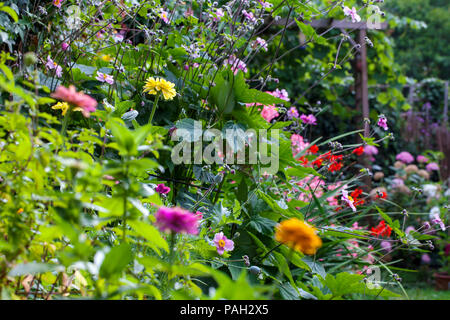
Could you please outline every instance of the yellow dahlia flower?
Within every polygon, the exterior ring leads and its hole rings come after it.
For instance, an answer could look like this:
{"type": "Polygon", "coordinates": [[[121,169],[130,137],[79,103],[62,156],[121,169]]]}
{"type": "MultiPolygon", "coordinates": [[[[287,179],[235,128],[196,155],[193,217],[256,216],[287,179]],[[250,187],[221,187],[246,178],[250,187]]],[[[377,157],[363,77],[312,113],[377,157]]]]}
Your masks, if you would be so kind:
{"type": "MultiPolygon", "coordinates": [[[[64,116],[69,108],[69,104],[66,102],[58,102],[58,103],[52,106],[51,108],[56,110],[57,109],[61,109],[62,111],[62,115],[64,116]]],[[[75,111],[83,111],[83,109],[79,107],[76,107],[72,110],[75,111]]]]}
{"type": "Polygon", "coordinates": [[[143,91],[155,95],[161,92],[166,100],[172,100],[176,95],[175,84],[165,80],[166,79],[150,77],[146,80],[143,91]]]}
{"type": "Polygon", "coordinates": [[[304,222],[296,218],[291,218],[291,219],[283,221],[278,225],[276,230],[275,237],[277,241],[305,254],[312,255],[316,253],[317,249],[321,247],[322,243],[321,239],[316,235],[316,229],[304,222]]]}

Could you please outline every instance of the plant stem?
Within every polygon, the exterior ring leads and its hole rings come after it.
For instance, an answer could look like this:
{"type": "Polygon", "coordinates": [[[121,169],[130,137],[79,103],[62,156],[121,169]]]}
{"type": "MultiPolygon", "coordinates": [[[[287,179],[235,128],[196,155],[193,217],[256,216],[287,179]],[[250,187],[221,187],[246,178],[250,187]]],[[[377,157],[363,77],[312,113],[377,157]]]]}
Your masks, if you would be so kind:
{"type": "Polygon", "coordinates": [[[150,123],[151,124],[156,110],[157,108],[159,98],[160,94],[160,92],[158,92],[156,96],[154,101],[152,110],[148,123],[150,123]]]}
{"type": "Polygon", "coordinates": [[[72,113],[72,106],[69,106],[69,108],[66,113],[64,117],[62,126],[61,131],[61,135],[64,139],[68,123],[69,118],[72,113]]]}

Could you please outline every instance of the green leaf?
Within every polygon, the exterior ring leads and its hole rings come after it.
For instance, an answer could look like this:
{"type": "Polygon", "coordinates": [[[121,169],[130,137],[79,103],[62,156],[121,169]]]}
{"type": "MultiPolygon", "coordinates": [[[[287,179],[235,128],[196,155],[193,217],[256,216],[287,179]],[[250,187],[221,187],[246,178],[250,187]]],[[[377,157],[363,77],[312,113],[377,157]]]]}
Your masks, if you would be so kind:
{"type": "Polygon", "coordinates": [[[7,275],[13,277],[17,276],[21,276],[31,274],[31,275],[48,272],[53,271],[61,272],[65,270],[64,266],[54,265],[52,264],[33,262],[28,263],[20,264],[14,267],[7,275]]]}
{"type": "Polygon", "coordinates": [[[106,255],[104,259],[100,268],[99,275],[104,278],[108,279],[112,277],[120,274],[133,259],[133,254],[132,249],[130,244],[123,243],[118,246],[112,248],[106,255]]]}
{"type": "Polygon", "coordinates": [[[167,243],[165,239],[161,235],[159,231],[153,226],[144,222],[140,221],[129,221],[128,223],[131,227],[138,235],[143,237],[148,241],[146,244],[153,248],[159,254],[159,249],[162,249],[169,253],[169,248],[167,243]]]}

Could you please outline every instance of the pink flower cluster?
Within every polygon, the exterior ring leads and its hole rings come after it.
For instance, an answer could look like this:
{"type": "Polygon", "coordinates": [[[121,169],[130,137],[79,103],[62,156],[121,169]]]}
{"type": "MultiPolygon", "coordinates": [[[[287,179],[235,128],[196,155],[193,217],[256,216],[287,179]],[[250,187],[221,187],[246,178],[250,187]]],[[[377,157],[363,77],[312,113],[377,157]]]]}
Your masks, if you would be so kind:
{"type": "Polygon", "coordinates": [[[373,156],[378,154],[378,150],[377,147],[368,145],[366,146],[364,146],[364,154],[368,155],[370,160],[371,161],[375,161],[375,158],[373,156]]]}
{"type": "Polygon", "coordinates": [[[194,235],[198,235],[198,224],[200,219],[198,215],[190,212],[181,208],[174,208],[160,207],[156,213],[156,225],[160,230],[164,232],[185,233],[194,235]]]}
{"type": "Polygon", "coordinates": [[[241,70],[245,73],[248,71],[245,63],[244,62],[233,55],[231,55],[224,61],[224,65],[230,65],[231,67],[231,69],[235,75],[237,74],[239,70],[241,70]]]}
{"type": "Polygon", "coordinates": [[[433,171],[438,171],[439,169],[439,165],[437,163],[433,162],[426,165],[426,170],[430,172],[433,171]]]}
{"type": "Polygon", "coordinates": [[[279,114],[275,106],[274,105],[270,105],[268,106],[264,106],[262,111],[261,112],[261,116],[268,122],[269,122],[274,118],[278,117],[279,115],[279,114]]]}
{"type": "Polygon", "coordinates": [[[307,115],[303,114],[300,117],[303,123],[313,125],[317,125],[316,121],[317,121],[316,117],[312,114],[307,115]]]}
{"type": "Polygon", "coordinates": [[[409,152],[405,151],[403,151],[396,156],[396,160],[400,161],[407,164],[414,162],[414,158],[409,152]]]}

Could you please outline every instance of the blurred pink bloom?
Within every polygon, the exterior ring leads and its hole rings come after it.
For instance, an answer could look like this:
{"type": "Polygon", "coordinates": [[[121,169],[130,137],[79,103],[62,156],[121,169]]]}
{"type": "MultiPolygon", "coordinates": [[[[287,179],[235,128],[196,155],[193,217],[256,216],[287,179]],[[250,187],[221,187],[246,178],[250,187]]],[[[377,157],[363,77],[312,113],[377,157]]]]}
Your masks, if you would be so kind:
{"type": "Polygon", "coordinates": [[[394,178],[392,181],[392,188],[397,188],[404,185],[404,181],[402,179],[398,178],[394,178]]]}
{"type": "Polygon", "coordinates": [[[439,213],[438,215],[437,213],[433,215],[431,221],[434,224],[439,224],[440,227],[442,231],[445,231],[446,230],[446,226],[445,225],[441,219],[439,215],[439,213]]]}
{"type": "Polygon", "coordinates": [[[184,16],[187,18],[194,15],[194,12],[190,6],[186,11],[185,10],[184,16]]]}
{"type": "Polygon", "coordinates": [[[396,156],[396,160],[398,160],[404,163],[408,164],[412,162],[414,162],[414,158],[409,152],[403,151],[396,156]]]}
{"type": "Polygon", "coordinates": [[[425,163],[429,161],[430,160],[426,157],[422,155],[418,155],[416,159],[418,163],[425,163]]]}
{"type": "Polygon", "coordinates": [[[388,241],[382,241],[380,244],[381,247],[387,252],[393,251],[392,250],[392,246],[390,242],[388,241]]]}
{"type": "Polygon", "coordinates": [[[345,15],[351,17],[353,23],[358,22],[362,21],[361,20],[360,16],[357,13],[357,11],[354,6],[352,9],[351,9],[346,6],[345,6],[343,10],[345,15]]]}
{"type": "Polygon", "coordinates": [[[289,118],[290,119],[294,118],[298,118],[299,116],[299,114],[296,108],[295,107],[291,107],[287,112],[287,114],[289,118]]]}
{"type": "Polygon", "coordinates": [[[213,17],[213,21],[216,22],[220,20],[221,20],[221,19],[224,15],[224,13],[222,9],[221,8],[217,8],[215,12],[215,16],[213,17]]]}
{"type": "Polygon", "coordinates": [[[199,220],[202,220],[203,218],[203,213],[199,211],[198,211],[194,214],[197,216],[199,220]]]}
{"type": "Polygon", "coordinates": [[[315,116],[312,114],[308,115],[302,114],[300,117],[303,123],[312,125],[316,125],[317,124],[316,121],[317,120],[315,116]]]}
{"type": "Polygon", "coordinates": [[[69,44],[65,42],[64,41],[61,45],[63,51],[65,51],[69,48],[69,44]]]}
{"type": "Polygon", "coordinates": [[[61,7],[63,0],[53,0],[53,5],[59,8],[61,8],[61,7]]]}
{"type": "Polygon", "coordinates": [[[51,95],[51,97],[65,101],[73,105],[82,109],[82,112],[85,117],[89,117],[91,112],[95,112],[97,104],[97,101],[88,95],[87,95],[82,92],[77,92],[75,87],[72,85],[70,85],[69,88],[62,86],[58,86],[55,91],[51,95]]]}
{"type": "Polygon", "coordinates": [[[245,18],[251,22],[255,22],[256,20],[256,18],[255,18],[253,13],[251,12],[247,12],[246,10],[242,10],[242,14],[246,17],[245,18]]]}
{"type": "Polygon", "coordinates": [[[105,74],[98,71],[97,70],[97,75],[96,79],[101,82],[105,82],[112,85],[114,82],[114,77],[113,79],[112,75],[105,74]]]}
{"type": "Polygon", "coordinates": [[[439,169],[439,167],[437,163],[433,162],[426,165],[426,170],[430,172],[433,171],[438,171],[439,169]]]}
{"type": "Polygon", "coordinates": [[[169,193],[171,189],[163,184],[158,184],[156,188],[155,187],[155,191],[161,194],[167,194],[169,193]]]}
{"type": "Polygon", "coordinates": [[[213,241],[217,249],[217,252],[222,256],[225,251],[232,251],[234,248],[234,242],[226,237],[227,236],[224,236],[223,232],[218,232],[220,233],[215,234],[213,241]]]}
{"type": "Polygon", "coordinates": [[[302,136],[297,134],[292,134],[291,139],[291,144],[295,155],[307,148],[309,144],[304,142],[304,140],[302,136]]]}
{"type": "Polygon", "coordinates": [[[262,111],[261,112],[262,117],[268,122],[269,122],[274,118],[279,116],[279,112],[278,114],[276,107],[272,105],[273,106],[264,106],[262,111]]]}
{"type": "Polygon", "coordinates": [[[382,127],[385,131],[388,130],[387,121],[386,117],[383,115],[379,115],[378,122],[378,126],[382,127]]]}
{"type": "Polygon", "coordinates": [[[366,146],[364,146],[364,154],[371,156],[379,154],[378,153],[378,148],[374,146],[368,145],[366,146]]]}
{"type": "Polygon", "coordinates": [[[239,70],[242,70],[245,74],[248,70],[245,63],[244,62],[233,55],[231,55],[224,61],[224,65],[230,65],[231,67],[231,69],[235,75],[237,74],[239,70]]]}
{"type": "Polygon", "coordinates": [[[423,254],[421,257],[421,259],[422,263],[427,264],[429,264],[431,261],[431,259],[429,255],[427,254],[423,254]]]}
{"type": "Polygon", "coordinates": [[[257,39],[253,42],[252,46],[254,49],[258,49],[256,48],[260,47],[265,51],[269,50],[267,44],[265,40],[259,37],[257,37],[257,39]]]}
{"type": "Polygon", "coordinates": [[[175,208],[160,207],[156,213],[156,221],[155,225],[162,231],[166,232],[169,231],[177,233],[185,233],[194,235],[198,235],[198,225],[199,217],[196,215],[184,209],[175,207],[175,208]]]}
{"type": "Polygon", "coordinates": [[[290,100],[288,96],[288,92],[284,89],[278,90],[280,89],[276,89],[276,90],[272,92],[268,91],[266,92],[278,98],[283,100],[288,101],[290,100]]]}

